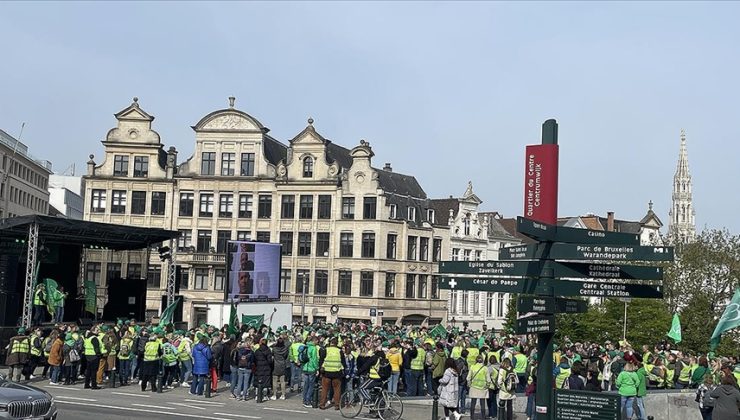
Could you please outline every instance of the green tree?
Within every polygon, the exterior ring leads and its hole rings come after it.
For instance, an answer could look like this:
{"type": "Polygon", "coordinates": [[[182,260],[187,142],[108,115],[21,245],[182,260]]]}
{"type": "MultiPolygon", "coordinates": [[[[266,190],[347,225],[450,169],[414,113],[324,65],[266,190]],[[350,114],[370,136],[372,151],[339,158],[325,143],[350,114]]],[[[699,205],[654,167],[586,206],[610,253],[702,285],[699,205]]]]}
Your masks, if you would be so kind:
{"type": "Polygon", "coordinates": [[[505,334],[515,334],[516,321],[518,316],[517,309],[517,298],[518,294],[511,293],[509,296],[509,301],[507,306],[507,310],[505,316],[505,320],[503,326],[505,334]]]}

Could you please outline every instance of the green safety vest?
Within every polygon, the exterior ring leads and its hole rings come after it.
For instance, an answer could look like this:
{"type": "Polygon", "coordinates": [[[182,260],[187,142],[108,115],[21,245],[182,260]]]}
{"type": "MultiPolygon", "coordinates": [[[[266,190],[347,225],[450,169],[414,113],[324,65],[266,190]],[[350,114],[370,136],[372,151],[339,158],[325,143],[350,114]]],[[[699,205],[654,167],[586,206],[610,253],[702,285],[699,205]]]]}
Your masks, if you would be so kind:
{"type": "Polygon", "coordinates": [[[10,353],[19,353],[28,354],[30,351],[30,343],[27,337],[23,337],[23,338],[18,340],[14,340],[12,344],[10,353]]]}
{"type": "Polygon", "coordinates": [[[467,362],[469,366],[476,364],[476,360],[478,356],[480,353],[478,348],[474,347],[470,347],[466,350],[468,350],[468,355],[466,359],[467,362]]]}
{"type": "Polygon", "coordinates": [[[120,343],[121,347],[125,345],[128,346],[128,355],[123,355],[119,352],[117,357],[121,360],[128,360],[131,358],[131,354],[134,352],[133,345],[133,339],[129,338],[123,338],[120,343]]]}
{"type": "Polygon", "coordinates": [[[95,351],[92,340],[93,340],[93,336],[89,338],[85,338],[83,341],[84,345],[84,350],[83,352],[85,356],[97,356],[97,354],[95,351]]]}
{"type": "Polygon", "coordinates": [[[489,368],[489,372],[491,381],[489,384],[489,390],[493,390],[497,389],[498,369],[493,365],[491,365],[487,368],[489,368]]]}
{"type": "Polygon", "coordinates": [[[38,306],[43,305],[41,297],[42,290],[38,289],[34,294],[34,297],[33,304],[38,306]]]}
{"type": "Polygon", "coordinates": [[[474,375],[471,380],[471,387],[479,390],[483,390],[487,389],[487,385],[486,376],[487,369],[485,365],[477,363],[470,368],[470,372],[474,375]]]}
{"type": "Polygon", "coordinates": [[[455,345],[452,349],[450,357],[454,359],[459,359],[457,358],[461,357],[462,347],[456,346],[455,345]]]}
{"type": "Polygon", "coordinates": [[[324,361],[323,366],[325,372],[337,372],[341,371],[343,367],[341,361],[341,355],[340,350],[336,347],[331,347],[325,348],[326,354],[324,361]]]}
{"type": "Polygon", "coordinates": [[[673,369],[667,368],[666,369],[666,379],[665,377],[666,383],[666,387],[671,388],[675,387],[674,386],[675,370],[675,365],[673,369]]]}
{"type": "Polygon", "coordinates": [[[740,384],[740,372],[736,371],[733,371],[733,375],[736,379],[737,383],[740,384]]]}
{"type": "Polygon", "coordinates": [[[159,353],[160,344],[156,341],[150,341],[146,343],[145,348],[143,361],[154,361],[159,359],[159,353]]]}
{"type": "Polygon", "coordinates": [[[44,355],[44,356],[48,358],[50,354],[50,353],[46,351],[46,348],[48,343],[50,339],[50,337],[46,337],[42,342],[42,347],[44,355]]]}
{"type": "Polygon", "coordinates": [[[41,354],[42,349],[38,347],[36,347],[35,343],[37,339],[41,338],[35,334],[32,334],[30,337],[31,348],[30,349],[30,354],[33,356],[40,356],[41,354]]]}
{"type": "Polygon", "coordinates": [[[176,363],[178,359],[177,355],[172,345],[164,345],[163,348],[163,354],[162,358],[164,361],[166,365],[170,366],[176,363]]]}
{"type": "Polygon", "coordinates": [[[300,347],[304,344],[300,342],[295,342],[291,344],[289,351],[289,361],[295,363],[299,363],[298,356],[300,347]]]}
{"type": "Polygon", "coordinates": [[[569,368],[562,368],[561,366],[559,373],[556,378],[556,388],[563,388],[564,383],[571,374],[571,369],[569,368]]]}
{"type": "Polygon", "coordinates": [[[187,344],[190,344],[192,350],[192,342],[188,339],[184,338],[180,343],[178,347],[178,356],[180,361],[188,361],[192,358],[190,352],[186,351],[186,348],[187,344]]]}
{"type": "Polygon", "coordinates": [[[514,357],[516,361],[516,366],[514,367],[514,371],[517,375],[518,376],[522,376],[526,373],[527,361],[527,357],[523,354],[519,353],[514,356],[514,357]]]}
{"type": "Polygon", "coordinates": [[[424,365],[426,353],[424,349],[418,347],[417,352],[417,356],[413,359],[412,360],[410,366],[411,370],[416,370],[421,371],[424,369],[424,365]]]}
{"type": "Polygon", "coordinates": [[[690,365],[684,364],[682,368],[679,373],[679,375],[678,382],[685,385],[689,383],[690,382],[692,369],[690,365]]]}

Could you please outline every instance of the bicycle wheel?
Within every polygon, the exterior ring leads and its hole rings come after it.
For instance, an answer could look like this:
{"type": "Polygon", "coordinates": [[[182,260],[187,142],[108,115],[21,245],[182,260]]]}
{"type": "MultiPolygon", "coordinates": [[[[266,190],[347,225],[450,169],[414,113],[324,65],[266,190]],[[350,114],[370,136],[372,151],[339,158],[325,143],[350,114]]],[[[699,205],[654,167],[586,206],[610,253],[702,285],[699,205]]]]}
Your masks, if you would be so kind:
{"type": "Polygon", "coordinates": [[[383,392],[378,403],[378,413],[381,419],[382,420],[400,420],[403,413],[403,402],[397,394],[393,394],[383,390],[383,392]]]}
{"type": "Polygon", "coordinates": [[[340,411],[341,415],[345,418],[353,418],[359,415],[363,408],[363,400],[358,392],[351,390],[349,390],[341,395],[340,402],[340,411]]]}

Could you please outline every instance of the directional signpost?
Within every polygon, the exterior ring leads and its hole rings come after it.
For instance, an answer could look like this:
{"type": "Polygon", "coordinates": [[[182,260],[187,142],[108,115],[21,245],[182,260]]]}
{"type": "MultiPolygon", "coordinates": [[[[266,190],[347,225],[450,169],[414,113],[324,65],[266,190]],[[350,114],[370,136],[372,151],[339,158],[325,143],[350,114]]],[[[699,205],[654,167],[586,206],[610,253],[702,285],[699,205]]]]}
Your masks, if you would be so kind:
{"type": "Polygon", "coordinates": [[[519,296],[517,303],[517,311],[521,313],[537,312],[538,313],[585,313],[587,310],[587,302],[583,300],[577,299],[558,298],[541,296],[519,296]]]}
{"type": "Polygon", "coordinates": [[[674,256],[672,247],[632,246],[586,245],[580,244],[553,243],[550,255],[553,259],[578,260],[598,260],[621,261],[672,261],[674,256]]]}
{"type": "Polygon", "coordinates": [[[517,276],[538,275],[540,268],[539,263],[535,262],[490,261],[443,261],[439,263],[439,273],[445,273],[464,274],[487,275],[512,276],[517,276]]]}
{"type": "Polygon", "coordinates": [[[553,333],[555,332],[555,320],[554,315],[540,315],[517,319],[516,327],[515,329],[517,334],[526,334],[553,333]]]}
{"type": "Polygon", "coordinates": [[[589,263],[565,262],[552,262],[555,277],[578,278],[607,279],[631,279],[654,280],[663,280],[663,270],[659,267],[636,266],[630,265],[620,265],[589,263]]]}
{"type": "Polygon", "coordinates": [[[621,417],[621,397],[617,394],[598,393],[582,391],[576,391],[561,389],[555,389],[555,420],[619,420],[621,417]]]}

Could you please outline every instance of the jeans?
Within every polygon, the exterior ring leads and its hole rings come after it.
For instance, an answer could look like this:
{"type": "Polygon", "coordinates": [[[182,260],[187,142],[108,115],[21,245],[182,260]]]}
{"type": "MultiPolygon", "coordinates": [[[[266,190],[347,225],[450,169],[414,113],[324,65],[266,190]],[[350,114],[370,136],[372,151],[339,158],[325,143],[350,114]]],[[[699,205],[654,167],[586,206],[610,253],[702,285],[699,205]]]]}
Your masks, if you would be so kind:
{"type": "Polygon", "coordinates": [[[626,415],[625,419],[631,419],[633,414],[633,405],[635,397],[633,396],[622,396],[621,399],[621,405],[625,411],[626,415]]]}
{"type": "Polygon", "coordinates": [[[498,405],[497,400],[498,394],[498,390],[489,390],[489,397],[487,401],[488,405],[488,414],[490,418],[496,418],[498,415],[498,405]]]}
{"type": "Polygon", "coordinates": [[[432,374],[431,370],[427,369],[425,372],[425,376],[426,394],[429,395],[434,395],[435,393],[432,378],[432,374]]]}
{"type": "Polygon", "coordinates": [[[301,380],[302,370],[300,366],[295,363],[291,363],[290,365],[291,375],[291,379],[290,381],[292,390],[296,390],[301,387],[301,380]]]}
{"type": "Polygon", "coordinates": [[[645,408],[644,403],[643,397],[636,397],[636,401],[638,410],[639,411],[639,415],[638,419],[641,420],[647,420],[647,416],[645,408]]]}
{"type": "Polygon", "coordinates": [[[188,381],[192,375],[192,360],[189,359],[181,361],[181,381],[179,382],[183,383],[188,381]]]}
{"type": "Polygon", "coordinates": [[[423,371],[419,370],[411,370],[409,388],[407,392],[407,396],[423,396],[423,371]]]}
{"type": "Polygon", "coordinates": [[[314,372],[309,373],[303,373],[303,402],[305,405],[309,405],[312,403],[315,384],[316,382],[316,376],[314,372]]]}
{"type": "Polygon", "coordinates": [[[231,364],[230,369],[229,379],[230,387],[230,391],[232,395],[235,395],[235,389],[237,385],[238,377],[238,370],[237,366],[231,364]]]}
{"type": "Polygon", "coordinates": [[[460,414],[464,414],[465,412],[466,407],[467,391],[467,386],[465,385],[459,385],[459,399],[458,410],[460,414]]]}
{"type": "Polygon", "coordinates": [[[119,378],[122,383],[128,383],[130,375],[131,363],[131,359],[119,359],[119,378]]]}
{"type": "Polygon", "coordinates": [[[483,399],[471,398],[471,402],[470,415],[471,419],[473,418],[475,413],[476,403],[478,400],[480,403],[481,415],[480,419],[485,419],[486,417],[487,399],[483,399]]]}
{"type": "Polygon", "coordinates": [[[531,418],[535,416],[535,393],[533,393],[528,396],[527,395],[526,415],[531,418]]]}
{"type": "Polygon", "coordinates": [[[54,323],[59,323],[63,322],[64,312],[64,306],[56,306],[55,309],[54,323]]]}
{"type": "Polygon", "coordinates": [[[56,383],[58,383],[61,370],[61,366],[53,366],[52,364],[51,368],[50,381],[56,383]]]}
{"type": "Polygon", "coordinates": [[[517,375],[518,377],[518,382],[516,390],[517,393],[522,393],[525,391],[527,383],[527,376],[525,375],[517,375]]]}
{"type": "Polygon", "coordinates": [[[250,385],[252,373],[251,369],[243,368],[237,368],[237,384],[235,390],[233,391],[237,397],[246,398],[248,397],[248,392],[250,385]]]}
{"type": "Polygon", "coordinates": [[[499,410],[503,410],[505,415],[504,414],[504,419],[507,420],[512,420],[513,418],[513,401],[514,400],[511,399],[507,400],[500,400],[499,403],[499,410]]]}
{"type": "Polygon", "coordinates": [[[201,375],[195,374],[191,383],[190,389],[190,393],[199,395],[203,395],[204,386],[207,379],[207,375],[201,375]]]}
{"type": "Polygon", "coordinates": [[[43,322],[44,318],[45,318],[44,313],[46,310],[45,306],[41,305],[33,305],[33,325],[39,325],[43,322]]]}
{"type": "Polygon", "coordinates": [[[400,372],[393,372],[391,375],[387,385],[387,390],[391,393],[395,394],[397,393],[398,383],[400,376],[400,372]]]}
{"type": "MultiPolygon", "coordinates": [[[[406,394],[406,396],[412,396],[411,392],[410,393],[411,387],[411,381],[412,383],[411,373],[410,369],[407,369],[403,370],[403,378],[404,390],[406,394]]],[[[415,392],[414,394],[413,396],[415,396],[415,392]]]]}

